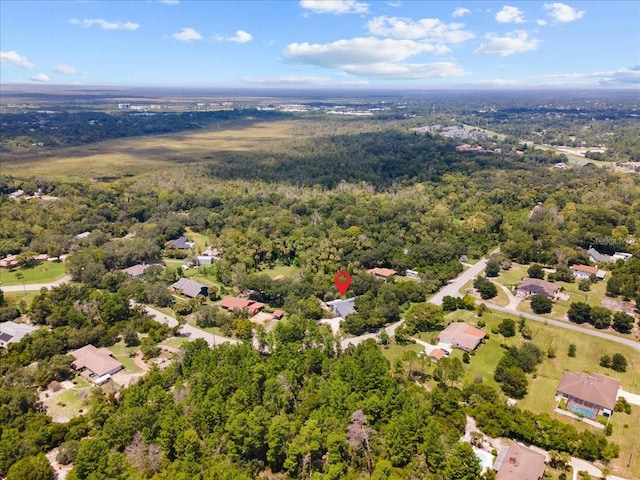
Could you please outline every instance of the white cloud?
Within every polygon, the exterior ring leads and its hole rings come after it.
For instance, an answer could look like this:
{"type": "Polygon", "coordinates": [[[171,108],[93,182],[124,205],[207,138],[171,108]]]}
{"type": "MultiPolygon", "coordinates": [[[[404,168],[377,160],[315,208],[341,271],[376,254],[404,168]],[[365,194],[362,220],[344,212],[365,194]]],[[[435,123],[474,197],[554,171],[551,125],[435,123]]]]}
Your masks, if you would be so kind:
{"type": "Polygon", "coordinates": [[[548,21],[544,19],[538,19],[537,22],[538,25],[543,26],[547,25],[548,23],[548,21]]]}
{"type": "Polygon", "coordinates": [[[458,23],[453,23],[447,24],[436,18],[426,18],[415,21],[410,19],[395,17],[380,16],[372,19],[367,23],[368,31],[375,35],[407,39],[420,39],[437,42],[446,43],[459,43],[473,38],[474,34],[468,31],[464,30],[464,24],[458,23]]]}
{"type": "Polygon", "coordinates": [[[544,9],[547,10],[548,14],[551,18],[557,22],[563,23],[572,22],[576,20],[580,19],[584,16],[586,12],[577,10],[565,4],[559,3],[555,3],[551,4],[544,4],[544,9]]]}
{"type": "Polygon", "coordinates": [[[518,30],[499,37],[495,34],[488,34],[486,37],[488,41],[481,44],[479,48],[474,51],[475,54],[486,55],[491,55],[508,56],[516,53],[537,50],[540,42],[538,39],[530,38],[527,32],[523,30],[518,30]]]}
{"type": "Polygon", "coordinates": [[[283,56],[289,61],[310,64],[323,67],[337,69],[352,75],[379,77],[393,77],[399,79],[430,78],[435,77],[458,76],[466,74],[464,70],[453,62],[440,62],[421,64],[410,64],[398,63],[410,57],[426,52],[435,52],[439,47],[406,39],[402,40],[394,39],[381,39],[369,37],[340,40],[327,44],[294,43],[287,46],[283,52],[283,56]]]}
{"type": "Polygon", "coordinates": [[[402,2],[400,1],[390,1],[386,3],[391,7],[397,8],[401,6],[402,4],[402,2]]]}
{"type": "Polygon", "coordinates": [[[130,22],[131,21],[124,22],[116,21],[112,22],[101,19],[85,19],[81,20],[73,18],[70,21],[71,24],[78,25],[88,28],[96,25],[105,30],[126,30],[133,31],[138,29],[140,25],[138,23],[130,22]]]}
{"type": "Polygon", "coordinates": [[[188,27],[183,27],[180,31],[172,34],[171,37],[176,40],[185,42],[198,40],[202,40],[202,35],[196,30],[192,28],[188,27]]]}
{"type": "Polygon", "coordinates": [[[213,40],[220,41],[224,41],[233,42],[241,44],[247,43],[253,39],[253,36],[249,33],[245,31],[241,30],[237,30],[235,35],[227,37],[220,35],[215,35],[213,40]]]}
{"type": "Polygon", "coordinates": [[[164,4],[171,5],[176,5],[180,3],[180,0],[159,0],[159,2],[164,4]]]}
{"type": "Polygon", "coordinates": [[[332,79],[328,77],[322,77],[302,75],[284,75],[286,76],[270,77],[246,77],[242,78],[242,81],[248,83],[264,85],[299,85],[303,86],[308,85],[327,85],[332,83],[332,79]]]}
{"type": "Polygon", "coordinates": [[[31,62],[25,56],[21,55],[15,51],[0,51],[0,64],[5,65],[10,65],[28,69],[32,69],[36,66],[31,62]]]}
{"type": "Polygon", "coordinates": [[[46,83],[50,81],[50,79],[47,75],[43,73],[40,73],[30,78],[30,80],[41,83],[46,83]]]}
{"type": "Polygon", "coordinates": [[[524,23],[525,21],[524,15],[522,11],[516,7],[506,5],[496,14],[495,18],[498,23],[524,23]]]}
{"type": "Polygon", "coordinates": [[[625,67],[617,70],[609,71],[582,73],[559,74],[545,75],[541,75],[533,78],[545,80],[569,80],[592,79],[596,80],[603,85],[640,85],[640,65],[637,65],[629,67],[625,67]]]}
{"type": "Polygon", "coordinates": [[[75,67],[69,65],[63,64],[56,64],[53,68],[54,71],[61,74],[67,75],[71,75],[79,73],[75,67]]]}
{"type": "Polygon", "coordinates": [[[462,7],[458,7],[453,11],[452,16],[455,18],[461,17],[467,14],[469,14],[472,12],[467,8],[462,7]]]}
{"type": "Polygon", "coordinates": [[[369,10],[369,4],[356,1],[357,0],[300,0],[300,6],[305,9],[319,14],[323,14],[327,13],[332,14],[361,13],[367,13],[369,10]]]}

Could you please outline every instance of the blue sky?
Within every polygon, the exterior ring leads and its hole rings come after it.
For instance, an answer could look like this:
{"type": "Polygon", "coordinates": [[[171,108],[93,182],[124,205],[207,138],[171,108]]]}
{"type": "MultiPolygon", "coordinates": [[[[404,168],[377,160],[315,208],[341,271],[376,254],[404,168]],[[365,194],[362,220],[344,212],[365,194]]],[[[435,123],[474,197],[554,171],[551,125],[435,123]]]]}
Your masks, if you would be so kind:
{"type": "Polygon", "coordinates": [[[640,1],[544,2],[513,0],[507,2],[394,0],[390,1],[340,0],[222,1],[190,0],[47,1],[0,0],[1,83],[211,87],[402,88],[566,86],[640,86],[640,1]]]}

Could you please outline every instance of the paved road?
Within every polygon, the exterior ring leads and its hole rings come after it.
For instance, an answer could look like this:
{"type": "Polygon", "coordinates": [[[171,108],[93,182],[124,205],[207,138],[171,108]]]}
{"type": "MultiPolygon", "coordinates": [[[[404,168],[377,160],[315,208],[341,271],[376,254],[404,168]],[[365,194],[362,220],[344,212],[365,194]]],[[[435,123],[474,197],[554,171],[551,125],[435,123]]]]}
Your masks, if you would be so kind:
{"type": "Polygon", "coordinates": [[[5,293],[12,292],[37,291],[41,290],[43,288],[51,288],[67,283],[71,280],[71,276],[67,275],[56,281],[50,283],[38,284],[32,284],[18,285],[4,286],[0,285],[0,289],[5,293]]]}
{"type": "MultiPolygon", "coordinates": [[[[442,305],[444,296],[460,297],[462,296],[459,291],[468,282],[480,274],[484,269],[489,258],[483,258],[463,272],[456,278],[434,295],[429,301],[436,305],[442,305]]],[[[499,248],[490,253],[492,254],[499,252],[499,248]]]]}
{"type": "Polygon", "coordinates": [[[640,342],[637,341],[631,338],[624,338],[600,331],[586,328],[568,322],[551,319],[537,315],[518,311],[512,308],[499,306],[491,303],[484,303],[488,308],[497,311],[522,316],[525,318],[570,330],[597,337],[628,346],[640,351],[640,342]]]}

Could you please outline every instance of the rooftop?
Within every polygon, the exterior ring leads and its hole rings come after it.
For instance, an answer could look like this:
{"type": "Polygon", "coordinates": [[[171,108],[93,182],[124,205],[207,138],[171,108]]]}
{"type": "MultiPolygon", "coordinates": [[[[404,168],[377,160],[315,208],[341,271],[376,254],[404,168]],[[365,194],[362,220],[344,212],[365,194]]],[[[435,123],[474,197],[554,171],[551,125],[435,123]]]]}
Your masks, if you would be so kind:
{"type": "Polygon", "coordinates": [[[595,374],[564,372],[557,389],[558,392],[608,409],[613,410],[615,406],[620,385],[620,381],[616,379],[599,374],[595,374]]]}

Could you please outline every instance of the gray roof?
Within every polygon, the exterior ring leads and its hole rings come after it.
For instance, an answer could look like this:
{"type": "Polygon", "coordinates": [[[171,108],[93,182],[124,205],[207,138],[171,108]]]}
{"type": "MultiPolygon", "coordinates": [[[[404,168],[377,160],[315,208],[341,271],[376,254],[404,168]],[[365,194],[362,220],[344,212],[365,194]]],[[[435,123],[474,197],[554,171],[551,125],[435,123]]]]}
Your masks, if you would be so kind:
{"type": "Polygon", "coordinates": [[[344,318],[348,315],[352,313],[356,313],[355,306],[355,297],[343,300],[340,299],[327,302],[327,305],[330,306],[334,314],[340,317],[344,318]]]}
{"type": "Polygon", "coordinates": [[[612,261],[611,257],[609,255],[603,254],[597,251],[595,248],[591,247],[592,248],[589,248],[587,253],[588,253],[590,260],[596,263],[602,262],[604,263],[608,263],[612,261]]]}
{"type": "Polygon", "coordinates": [[[185,236],[181,236],[177,238],[169,241],[168,243],[172,245],[174,247],[172,248],[181,249],[187,249],[191,248],[190,242],[188,240],[185,236]]]}
{"type": "Polygon", "coordinates": [[[6,342],[16,343],[20,341],[23,337],[31,333],[37,329],[37,327],[25,324],[17,323],[10,321],[6,321],[8,322],[0,323],[0,333],[10,335],[12,338],[6,342]]]}
{"type": "Polygon", "coordinates": [[[193,280],[183,277],[173,284],[172,288],[176,290],[181,290],[184,295],[188,297],[194,298],[198,295],[208,295],[208,287],[193,280]]]}

